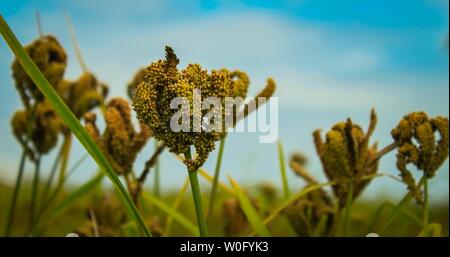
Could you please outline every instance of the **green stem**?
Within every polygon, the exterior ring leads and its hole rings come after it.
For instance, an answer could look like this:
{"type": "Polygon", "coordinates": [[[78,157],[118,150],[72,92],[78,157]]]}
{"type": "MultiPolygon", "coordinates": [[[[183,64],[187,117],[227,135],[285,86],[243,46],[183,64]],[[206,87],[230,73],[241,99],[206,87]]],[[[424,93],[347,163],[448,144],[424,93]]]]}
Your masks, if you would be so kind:
{"type": "Polygon", "coordinates": [[[219,147],[218,157],[215,168],[214,177],[213,179],[211,192],[209,204],[207,219],[208,223],[211,221],[215,200],[215,198],[217,191],[220,174],[221,165],[222,161],[222,158],[224,150],[225,141],[226,137],[225,137],[221,139],[219,147]]]}
{"type": "Polygon", "coordinates": [[[10,236],[11,232],[12,224],[14,221],[15,214],[15,210],[19,193],[23,176],[24,167],[25,167],[26,156],[26,152],[27,151],[23,150],[19,166],[18,172],[18,176],[17,176],[13,194],[11,203],[9,211],[8,218],[6,225],[5,236],[10,236]]]}
{"type": "Polygon", "coordinates": [[[423,234],[427,235],[429,222],[429,192],[428,179],[427,175],[425,175],[423,176],[424,186],[424,199],[423,218],[423,224],[425,233],[423,234]]]}
{"type": "MultiPolygon", "coordinates": [[[[158,159],[155,164],[155,173],[153,191],[155,196],[159,198],[160,196],[160,163],[158,159]]],[[[155,140],[154,144],[155,150],[156,152],[158,148],[158,142],[155,140]]]]}
{"type": "MultiPolygon", "coordinates": [[[[197,170],[188,170],[192,193],[195,206],[197,219],[200,235],[202,237],[206,237],[208,236],[207,229],[206,220],[204,216],[202,205],[201,195],[199,183],[197,174],[197,170]]],[[[186,151],[185,156],[185,158],[190,160],[192,159],[191,155],[190,148],[186,151]]]]}
{"type": "Polygon", "coordinates": [[[29,229],[31,230],[34,225],[35,221],[35,213],[37,202],[37,196],[39,191],[40,171],[40,167],[41,157],[39,154],[38,156],[35,163],[35,170],[32,187],[31,196],[30,212],[29,221],[29,229]]]}
{"type": "Polygon", "coordinates": [[[36,114],[36,104],[34,104],[32,108],[31,117],[27,122],[26,133],[26,137],[22,146],[23,147],[23,151],[20,163],[15,186],[12,200],[8,217],[8,221],[6,225],[6,230],[5,235],[8,236],[10,235],[13,221],[15,216],[15,212],[17,201],[18,196],[20,191],[21,182],[23,177],[23,173],[27,154],[28,143],[30,139],[32,131],[32,123],[34,122],[36,114]]]}
{"type": "MultiPolygon", "coordinates": [[[[63,188],[64,183],[58,186],[57,186],[55,190],[51,193],[49,197],[45,199],[43,198],[44,202],[42,204],[37,217],[37,221],[31,231],[32,235],[36,231],[36,227],[38,226],[41,219],[46,213],[46,211],[50,209],[49,208],[54,202],[57,197],[62,190],[63,188]]],[[[86,154],[79,159],[69,171],[64,180],[64,182],[68,180],[68,179],[89,155],[87,154],[86,154]]]]}
{"type": "Polygon", "coordinates": [[[62,154],[62,151],[64,146],[61,146],[61,148],[58,154],[55,158],[51,171],[44,189],[42,197],[42,201],[45,202],[47,198],[49,192],[53,183],[54,178],[56,173],[57,168],[60,162],[62,154]]]}
{"type": "Polygon", "coordinates": [[[350,222],[351,210],[353,199],[353,182],[354,181],[350,180],[349,187],[348,195],[347,195],[345,212],[344,221],[343,236],[347,236],[348,235],[348,231],[350,226],[350,222]]]}
{"type": "Polygon", "coordinates": [[[284,195],[285,199],[288,199],[289,197],[290,192],[289,187],[286,170],[285,163],[284,153],[283,148],[281,141],[278,141],[278,145],[277,143],[278,149],[278,153],[280,169],[283,187],[284,195]]]}
{"type": "Polygon", "coordinates": [[[62,160],[60,168],[59,175],[58,186],[62,186],[63,183],[66,176],[66,172],[69,160],[70,153],[72,142],[72,137],[70,133],[66,133],[65,136],[62,152],[62,160]]]}
{"type": "MultiPolygon", "coordinates": [[[[387,220],[383,225],[379,231],[378,234],[383,235],[386,230],[392,223],[395,219],[410,202],[413,198],[412,194],[409,191],[402,199],[395,208],[387,219],[387,220]]],[[[420,188],[425,181],[425,176],[419,181],[418,186],[419,190],[420,188]]]]}

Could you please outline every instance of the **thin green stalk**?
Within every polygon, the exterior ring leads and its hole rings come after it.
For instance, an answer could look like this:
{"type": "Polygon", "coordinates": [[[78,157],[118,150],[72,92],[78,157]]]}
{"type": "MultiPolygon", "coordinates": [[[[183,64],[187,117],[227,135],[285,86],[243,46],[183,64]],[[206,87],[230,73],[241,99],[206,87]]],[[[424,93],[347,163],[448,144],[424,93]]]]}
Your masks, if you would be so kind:
{"type": "Polygon", "coordinates": [[[283,147],[281,141],[278,141],[277,145],[278,149],[278,154],[280,169],[281,176],[282,180],[284,196],[285,199],[288,199],[290,194],[289,186],[287,176],[285,164],[285,160],[284,156],[283,147]]]}
{"type": "Polygon", "coordinates": [[[38,34],[38,37],[42,37],[43,36],[43,32],[41,22],[40,15],[39,11],[35,11],[36,25],[37,30],[38,34]]]}
{"type": "Polygon", "coordinates": [[[68,29],[72,43],[73,46],[75,51],[76,57],[78,61],[83,72],[84,73],[88,72],[88,70],[87,66],[84,61],[83,57],[81,53],[81,49],[80,48],[77,40],[76,35],[73,24],[72,23],[70,17],[68,13],[66,13],[65,16],[68,29]]]}
{"type": "Polygon", "coordinates": [[[42,197],[42,201],[45,202],[50,191],[51,187],[53,183],[54,178],[56,174],[56,171],[59,165],[61,159],[62,153],[64,146],[64,142],[60,150],[55,158],[54,162],[51,169],[50,174],[47,180],[47,182],[44,189],[42,197]]]}
{"type": "Polygon", "coordinates": [[[220,142],[218,156],[215,168],[214,177],[213,179],[211,192],[210,197],[208,212],[207,219],[208,223],[208,225],[211,220],[212,215],[215,201],[215,197],[217,192],[218,183],[219,181],[222,158],[224,150],[225,141],[226,137],[223,137],[220,142]]]}
{"type": "Polygon", "coordinates": [[[31,117],[27,123],[26,132],[26,136],[23,146],[22,144],[23,150],[22,156],[20,162],[17,176],[11,204],[8,216],[8,222],[7,220],[5,235],[8,236],[10,235],[13,221],[15,216],[15,211],[18,197],[20,190],[21,184],[23,177],[23,173],[25,165],[26,160],[28,143],[30,139],[32,131],[32,124],[35,120],[36,112],[36,104],[34,104],[32,108],[31,117]]]}
{"type": "Polygon", "coordinates": [[[191,232],[194,236],[199,236],[199,231],[195,224],[193,223],[189,220],[183,215],[179,212],[175,210],[169,205],[159,199],[148,192],[143,192],[142,194],[144,199],[145,199],[157,207],[162,211],[173,217],[178,223],[191,232]]]}
{"type": "MultiPolygon", "coordinates": [[[[39,211],[37,221],[31,231],[33,235],[35,230],[36,232],[36,228],[39,224],[39,221],[41,221],[41,219],[46,213],[52,205],[55,200],[61,191],[63,187],[63,183],[55,189],[49,197],[42,200],[44,201],[39,211]]],[[[83,156],[73,165],[73,166],[69,171],[64,180],[64,182],[66,181],[89,155],[87,154],[83,156]]]]}
{"type": "Polygon", "coordinates": [[[349,185],[349,190],[347,195],[345,211],[344,218],[343,236],[347,236],[350,225],[351,214],[351,210],[353,202],[353,182],[354,181],[350,180],[349,185]]]}
{"type": "Polygon", "coordinates": [[[250,200],[244,193],[240,187],[238,183],[229,176],[228,178],[235,192],[236,197],[240,204],[241,208],[255,232],[258,236],[269,237],[272,235],[264,223],[262,219],[256,210],[253,206],[250,200]]]}
{"type": "Polygon", "coordinates": [[[8,218],[6,225],[5,236],[10,236],[12,225],[14,221],[15,214],[15,210],[19,193],[23,176],[24,167],[25,167],[26,156],[26,152],[27,151],[23,150],[19,166],[18,172],[18,176],[17,176],[10,207],[9,211],[8,218]]]}
{"type": "Polygon", "coordinates": [[[428,178],[425,174],[423,177],[424,185],[424,199],[423,218],[423,224],[425,232],[426,235],[428,229],[429,223],[429,191],[428,178]]]}
{"type": "Polygon", "coordinates": [[[62,186],[63,183],[66,176],[66,172],[69,160],[70,153],[72,142],[72,137],[70,133],[67,133],[64,138],[64,142],[62,154],[62,160],[60,168],[59,175],[58,186],[62,186]]]}
{"type": "MultiPolygon", "coordinates": [[[[373,232],[379,218],[386,209],[392,210],[396,207],[395,205],[389,202],[384,202],[377,210],[374,214],[369,225],[367,230],[367,234],[373,232]]],[[[412,222],[416,223],[419,227],[423,227],[423,220],[419,217],[417,216],[413,213],[407,210],[402,210],[403,213],[405,217],[409,218],[412,222]]]]}
{"type": "Polygon", "coordinates": [[[31,229],[34,225],[36,216],[35,214],[39,190],[40,172],[40,168],[41,156],[39,155],[36,160],[35,163],[35,169],[32,187],[31,196],[31,200],[29,218],[29,228],[31,231],[31,229]]]}
{"type": "MultiPolygon", "coordinates": [[[[412,194],[409,191],[402,199],[394,209],[391,214],[387,219],[387,220],[383,225],[378,232],[381,236],[392,223],[398,215],[400,213],[401,213],[404,208],[410,203],[413,198],[412,194]]],[[[425,178],[425,176],[419,181],[418,186],[419,190],[420,188],[424,182],[425,178]]]]}
{"type": "Polygon", "coordinates": [[[96,162],[103,172],[105,172],[113,184],[129,214],[135,221],[146,236],[151,236],[151,234],[136,206],[134,205],[130,195],[129,195],[115,172],[102,152],[89,135],[83,126],[76,117],[70,110],[58,94],[39,69],[33,61],[27,54],[18,40],[4,19],[2,15],[0,15],[0,31],[5,41],[20,62],[27,74],[33,81],[45,97],[52,105],[57,114],[61,117],[72,132],[74,134],[96,162]]]}
{"type": "MultiPolygon", "coordinates": [[[[200,235],[202,237],[208,237],[206,220],[205,218],[202,206],[201,193],[199,183],[198,181],[197,170],[192,171],[188,170],[192,193],[196,211],[197,221],[199,229],[200,235]]],[[[191,155],[190,148],[186,151],[185,156],[185,158],[190,160],[191,159],[192,159],[191,155]]]]}
{"type": "MultiPolygon", "coordinates": [[[[160,196],[160,162],[158,159],[155,164],[155,169],[153,192],[154,195],[159,198],[160,196]]],[[[156,139],[154,143],[155,151],[158,149],[158,143],[156,139]]]]}
{"type": "MultiPolygon", "coordinates": [[[[181,202],[183,199],[187,189],[189,185],[189,180],[187,177],[184,182],[182,187],[178,193],[172,205],[172,209],[176,211],[181,203],[181,202]]],[[[173,223],[173,219],[174,219],[172,214],[169,214],[167,217],[165,227],[165,235],[169,237],[170,233],[171,227],[173,223]]]]}

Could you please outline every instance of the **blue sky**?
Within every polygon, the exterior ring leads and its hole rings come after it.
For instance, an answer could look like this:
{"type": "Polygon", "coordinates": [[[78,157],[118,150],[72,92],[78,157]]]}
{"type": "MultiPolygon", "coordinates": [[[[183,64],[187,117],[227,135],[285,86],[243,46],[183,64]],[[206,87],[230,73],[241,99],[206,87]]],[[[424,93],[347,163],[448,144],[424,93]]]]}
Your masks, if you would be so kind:
{"type": "MultiPolygon", "coordinates": [[[[322,178],[321,169],[312,144],[311,132],[318,127],[326,130],[336,122],[351,117],[363,126],[367,126],[370,108],[375,107],[379,115],[379,125],[373,138],[382,146],[390,143],[390,131],[404,114],[417,110],[427,111],[431,115],[448,115],[449,98],[448,49],[444,43],[448,35],[448,0],[350,1],[303,0],[295,1],[132,1],[31,1],[1,0],[0,11],[23,43],[28,43],[36,37],[34,12],[39,9],[44,32],[55,34],[66,48],[69,55],[68,78],[75,79],[81,72],[72,49],[63,14],[69,13],[74,24],[82,51],[89,68],[111,86],[111,96],[125,96],[125,86],[136,70],[163,56],[163,45],[172,45],[184,65],[193,62],[199,63],[208,69],[225,67],[247,71],[251,79],[251,94],[259,90],[267,77],[272,76],[278,84],[280,135],[288,153],[300,149],[311,157],[310,168],[317,177],[322,178]]],[[[275,145],[258,145],[258,134],[247,133],[231,135],[228,139],[225,151],[223,171],[246,184],[270,180],[279,185],[279,176],[275,145]]],[[[13,178],[20,150],[10,133],[9,118],[20,105],[10,77],[11,54],[5,43],[0,42],[0,101],[2,105],[0,112],[0,160],[3,164],[1,172],[5,178],[13,178]]],[[[165,154],[162,161],[163,173],[163,185],[173,188],[183,183],[184,169],[171,155],[165,154]]],[[[364,193],[365,198],[392,193],[398,196],[404,193],[404,188],[387,179],[379,179],[364,193]]],[[[433,183],[436,198],[448,199],[448,163],[446,163],[433,183]]],[[[89,160],[71,182],[81,182],[93,174],[95,165],[89,160]]],[[[396,174],[394,154],[390,154],[382,162],[381,171],[396,174]]],[[[147,146],[137,164],[137,171],[152,149],[147,146]]],[[[82,149],[78,144],[74,150],[73,162],[83,153],[82,149]]],[[[215,151],[205,166],[211,171],[216,157],[215,151]]],[[[291,186],[298,188],[299,180],[290,174],[291,186]]]]}

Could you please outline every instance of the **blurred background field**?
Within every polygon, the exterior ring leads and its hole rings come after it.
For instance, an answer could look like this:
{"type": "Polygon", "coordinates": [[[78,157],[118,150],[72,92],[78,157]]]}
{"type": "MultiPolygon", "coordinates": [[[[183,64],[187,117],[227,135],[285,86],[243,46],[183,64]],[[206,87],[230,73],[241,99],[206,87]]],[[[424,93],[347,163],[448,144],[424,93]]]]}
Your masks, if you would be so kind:
{"type": "MultiPolygon", "coordinates": [[[[81,235],[93,235],[92,228],[92,222],[88,212],[94,211],[97,223],[108,227],[107,231],[100,230],[100,235],[107,236],[123,236],[127,235],[121,226],[127,222],[119,222],[124,215],[123,208],[117,200],[115,193],[108,189],[104,190],[99,187],[56,216],[45,221],[45,229],[39,231],[40,235],[51,236],[63,236],[75,232],[81,235]],[[104,211],[95,211],[97,207],[107,207],[104,211]]],[[[378,231],[392,210],[387,208],[382,213],[374,224],[373,229],[369,229],[374,216],[381,204],[386,201],[395,204],[397,203],[384,198],[376,198],[372,200],[361,200],[356,202],[352,212],[352,221],[349,236],[365,236],[378,231]]],[[[265,183],[247,187],[247,191],[259,204],[261,212],[268,214],[282,202],[281,191],[271,191],[275,189],[265,183]]],[[[416,237],[423,228],[408,215],[402,213],[385,232],[383,236],[407,236],[416,237]]],[[[228,195],[219,191],[218,200],[211,219],[209,227],[210,235],[217,236],[225,236],[225,230],[230,221],[225,214],[223,202],[232,198],[228,195]]],[[[168,215],[149,203],[144,201],[144,213],[147,223],[153,228],[152,233],[164,232],[168,215]]],[[[12,235],[20,236],[26,233],[27,227],[29,204],[29,188],[24,188],[21,203],[18,207],[14,229],[12,235]]],[[[448,236],[449,227],[448,220],[449,215],[448,202],[438,202],[431,205],[430,214],[431,221],[442,224],[442,236],[448,236]]],[[[268,226],[274,236],[296,236],[295,232],[284,215],[280,215],[268,226]]],[[[195,211],[190,192],[186,192],[178,209],[191,221],[195,221],[195,211]]],[[[9,206],[9,201],[11,194],[11,190],[1,185],[0,190],[0,208],[6,210],[9,206]]],[[[178,223],[175,220],[170,231],[170,236],[192,236],[193,234],[178,223]]],[[[160,198],[171,205],[178,192],[169,191],[160,198]]],[[[410,213],[420,217],[422,211],[412,203],[407,209],[410,213]]],[[[248,224],[240,228],[240,232],[232,236],[248,236],[250,228],[248,224]]],[[[68,193],[64,192],[59,199],[60,203],[68,193]]],[[[204,202],[209,200],[208,194],[204,194],[204,202]]],[[[205,183],[203,189],[209,188],[205,183]]],[[[4,229],[2,222],[0,228],[4,229]]]]}

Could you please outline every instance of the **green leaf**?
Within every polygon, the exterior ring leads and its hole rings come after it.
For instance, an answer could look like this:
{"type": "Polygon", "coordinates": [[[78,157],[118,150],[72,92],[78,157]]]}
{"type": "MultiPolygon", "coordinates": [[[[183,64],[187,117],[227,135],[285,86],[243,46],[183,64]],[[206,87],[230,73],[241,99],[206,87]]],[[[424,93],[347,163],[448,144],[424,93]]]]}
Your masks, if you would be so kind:
{"type": "Polygon", "coordinates": [[[239,201],[244,213],[258,236],[270,237],[271,235],[269,231],[248,198],[242,191],[238,183],[228,176],[228,178],[234,190],[236,196],[238,200],[239,201]]]}
{"type": "Polygon", "coordinates": [[[143,197],[151,203],[156,206],[160,209],[168,214],[173,217],[173,219],[177,221],[177,222],[196,236],[199,236],[199,231],[196,225],[195,225],[179,212],[174,209],[169,205],[165,203],[153,195],[147,192],[143,192],[143,197]]]}
{"type": "Polygon", "coordinates": [[[102,170],[112,182],[131,217],[134,219],[146,236],[151,236],[151,234],[128,193],[120,181],[118,177],[106,158],[98,147],[75,116],[66,105],[33,61],[27,54],[18,40],[2,16],[0,14],[0,32],[8,45],[17,58],[28,75],[33,81],[45,97],[52,105],[55,110],[79,141],[84,147],[102,170]]]}
{"type": "Polygon", "coordinates": [[[77,201],[79,200],[91,192],[100,184],[104,177],[104,173],[99,173],[99,174],[68,195],[64,198],[63,202],[56,206],[53,210],[52,215],[56,216],[60,213],[65,210],[77,201]]]}
{"type": "Polygon", "coordinates": [[[441,237],[442,230],[442,226],[440,224],[436,223],[432,223],[430,224],[420,232],[419,237],[441,237]]]}

